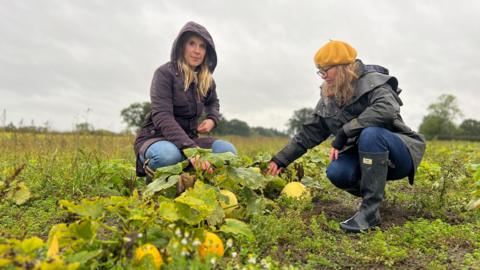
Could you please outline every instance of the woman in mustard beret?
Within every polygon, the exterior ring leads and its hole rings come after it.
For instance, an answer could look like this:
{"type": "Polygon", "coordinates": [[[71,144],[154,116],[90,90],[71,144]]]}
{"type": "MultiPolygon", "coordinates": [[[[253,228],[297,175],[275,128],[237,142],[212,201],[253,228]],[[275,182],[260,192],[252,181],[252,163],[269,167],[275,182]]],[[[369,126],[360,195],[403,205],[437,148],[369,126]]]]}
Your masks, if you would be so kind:
{"type": "Polygon", "coordinates": [[[388,70],[379,66],[365,65],[358,59],[356,50],[347,43],[340,41],[330,41],[318,50],[314,57],[317,72],[324,81],[321,87],[321,97],[313,113],[300,130],[282,150],[273,157],[268,166],[267,173],[275,175],[310,149],[321,143],[331,135],[335,135],[329,155],[331,161],[326,171],[328,179],[336,186],[356,196],[362,197],[361,206],[355,215],[341,223],[339,227],[348,232],[360,232],[380,224],[379,205],[383,199],[386,181],[408,177],[410,184],[413,184],[414,176],[425,150],[425,140],[423,136],[415,132],[405,125],[400,115],[400,107],[402,103],[398,95],[401,91],[396,78],[388,75],[388,70]]]}

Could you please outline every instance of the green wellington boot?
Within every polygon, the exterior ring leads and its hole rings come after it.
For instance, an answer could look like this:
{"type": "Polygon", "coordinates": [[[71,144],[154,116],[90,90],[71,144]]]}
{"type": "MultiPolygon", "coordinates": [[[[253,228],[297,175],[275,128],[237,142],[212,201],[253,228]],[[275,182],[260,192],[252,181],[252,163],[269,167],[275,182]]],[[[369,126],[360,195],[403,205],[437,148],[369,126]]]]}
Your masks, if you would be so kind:
{"type": "Polygon", "coordinates": [[[359,152],[361,173],[360,186],[360,190],[362,197],[362,202],[360,208],[356,214],[347,220],[340,223],[340,227],[347,232],[354,232],[356,233],[367,230],[380,224],[380,220],[379,205],[383,199],[388,169],[388,152],[376,153],[359,152]]]}

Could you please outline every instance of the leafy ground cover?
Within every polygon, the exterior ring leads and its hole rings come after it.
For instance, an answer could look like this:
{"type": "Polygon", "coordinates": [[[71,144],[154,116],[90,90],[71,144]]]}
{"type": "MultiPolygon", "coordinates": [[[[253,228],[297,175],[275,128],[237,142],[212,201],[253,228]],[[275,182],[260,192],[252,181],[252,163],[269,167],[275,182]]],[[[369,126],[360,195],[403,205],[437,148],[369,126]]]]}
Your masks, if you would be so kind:
{"type": "Polygon", "coordinates": [[[477,207],[480,196],[480,144],[464,142],[429,142],[425,158],[420,167],[414,185],[410,186],[406,179],[387,183],[386,198],[381,207],[382,221],[380,228],[361,234],[344,234],[337,225],[356,211],[359,199],[333,187],[325,177],[325,169],[328,164],[327,148],[320,146],[310,151],[279,177],[266,177],[260,173],[271,156],[287,142],[284,138],[250,138],[228,137],[238,148],[240,156],[214,155],[206,151],[191,152],[211,161],[217,168],[213,174],[205,174],[190,169],[184,163],[157,171],[156,180],[149,186],[134,175],[132,145],[133,138],[129,136],[0,133],[0,268],[53,269],[119,269],[132,268],[157,269],[160,261],[158,255],[137,256],[138,248],[152,243],[159,251],[162,269],[384,269],[477,269],[480,265],[480,212],[477,207]],[[279,191],[290,181],[302,181],[312,195],[298,199],[281,196],[279,191]],[[176,194],[175,185],[194,176],[197,180],[195,185],[180,195],[176,194]],[[223,257],[218,257],[220,246],[206,246],[207,231],[221,238],[223,257]],[[220,190],[229,190],[236,194],[239,204],[232,209],[223,209],[221,205],[228,205],[228,198],[220,190]]]}

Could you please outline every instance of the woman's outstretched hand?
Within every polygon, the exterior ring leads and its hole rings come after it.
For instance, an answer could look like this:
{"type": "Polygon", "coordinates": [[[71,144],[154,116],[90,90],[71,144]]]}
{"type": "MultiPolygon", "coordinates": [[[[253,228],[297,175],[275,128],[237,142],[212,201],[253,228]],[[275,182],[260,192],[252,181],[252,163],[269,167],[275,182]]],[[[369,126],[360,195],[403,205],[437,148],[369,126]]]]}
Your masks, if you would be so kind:
{"type": "Polygon", "coordinates": [[[276,176],[277,175],[284,169],[280,167],[275,163],[276,162],[270,161],[268,165],[267,169],[265,173],[268,175],[276,176]]]}
{"type": "Polygon", "coordinates": [[[206,172],[211,174],[214,170],[212,166],[209,161],[203,160],[201,160],[199,155],[198,155],[188,159],[190,162],[195,169],[199,169],[206,172]]]}
{"type": "Polygon", "coordinates": [[[209,132],[214,128],[215,124],[215,122],[211,119],[204,119],[197,128],[197,132],[201,134],[204,134],[209,132]]]}

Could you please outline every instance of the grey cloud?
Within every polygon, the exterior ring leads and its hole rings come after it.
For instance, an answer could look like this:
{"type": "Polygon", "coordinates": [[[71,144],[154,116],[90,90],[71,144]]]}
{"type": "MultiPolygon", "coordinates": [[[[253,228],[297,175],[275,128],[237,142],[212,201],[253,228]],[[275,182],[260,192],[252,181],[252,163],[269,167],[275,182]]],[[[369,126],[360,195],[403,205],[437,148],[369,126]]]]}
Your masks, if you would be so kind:
{"type": "Polygon", "coordinates": [[[478,118],[476,111],[476,86],[474,79],[478,73],[477,63],[480,57],[477,47],[480,42],[478,31],[480,4],[475,1],[366,1],[146,1],[139,3],[128,1],[3,1],[0,5],[0,36],[2,36],[0,62],[0,109],[7,108],[7,119],[16,123],[21,119],[42,123],[48,120],[58,129],[70,129],[76,121],[85,120],[85,113],[89,108],[88,119],[96,128],[106,128],[118,131],[124,128],[119,115],[121,109],[134,102],[148,100],[150,81],[155,68],[169,60],[171,45],[179,29],[190,19],[205,25],[215,40],[219,57],[219,64],[214,75],[217,82],[222,112],[227,118],[238,118],[251,124],[282,129],[294,110],[308,106],[314,106],[318,98],[321,81],[315,74],[312,57],[316,50],[329,39],[339,39],[347,41],[357,48],[360,58],[369,63],[375,63],[387,66],[399,79],[404,91],[401,96],[405,103],[402,113],[407,123],[416,129],[426,111],[426,107],[441,94],[450,93],[457,96],[465,117],[478,118]]]}

